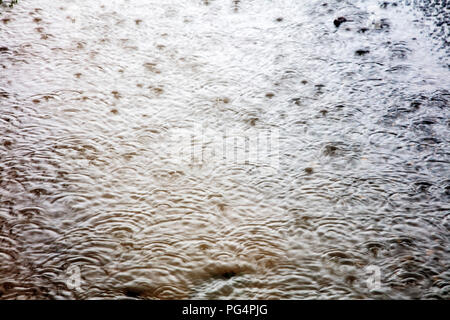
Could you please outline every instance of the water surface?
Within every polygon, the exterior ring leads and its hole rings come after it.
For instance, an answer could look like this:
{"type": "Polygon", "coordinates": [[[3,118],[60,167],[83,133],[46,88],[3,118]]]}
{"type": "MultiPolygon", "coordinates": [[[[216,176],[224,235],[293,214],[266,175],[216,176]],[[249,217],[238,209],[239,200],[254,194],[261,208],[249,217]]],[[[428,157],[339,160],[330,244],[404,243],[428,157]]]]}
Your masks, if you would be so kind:
{"type": "Polygon", "coordinates": [[[446,1],[323,1],[191,0],[143,1],[22,0],[12,9],[1,7],[0,30],[0,299],[75,299],[135,298],[152,299],[369,299],[450,298],[450,251],[449,90],[449,9],[446,1]],[[228,138],[254,137],[267,132],[277,133],[277,143],[264,160],[279,160],[269,169],[264,161],[252,163],[222,159],[209,152],[228,138]],[[380,281],[371,287],[369,270],[379,270],[380,281]],[[80,286],[70,285],[74,270],[80,272],[80,286]],[[336,27],[333,20],[344,16],[347,21],[336,27]]]}

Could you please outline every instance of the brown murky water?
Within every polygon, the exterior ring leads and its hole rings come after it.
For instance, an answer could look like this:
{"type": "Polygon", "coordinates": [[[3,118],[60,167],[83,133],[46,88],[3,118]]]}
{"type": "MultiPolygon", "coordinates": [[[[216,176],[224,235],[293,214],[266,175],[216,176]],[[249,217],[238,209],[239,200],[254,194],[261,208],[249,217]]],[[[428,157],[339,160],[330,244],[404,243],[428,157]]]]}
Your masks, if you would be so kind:
{"type": "Polygon", "coordinates": [[[21,0],[13,9],[1,7],[0,34],[0,299],[134,298],[159,299],[187,298],[228,299],[449,298],[450,222],[449,120],[448,9],[446,3],[429,1],[423,5],[375,1],[316,1],[196,0],[142,1],[21,0]],[[279,161],[268,170],[266,161],[252,163],[220,159],[210,152],[196,151],[222,144],[224,134],[235,139],[258,136],[265,132],[276,133],[277,142],[265,159],[279,161]],[[341,15],[348,20],[337,27],[332,22],[341,15]]]}

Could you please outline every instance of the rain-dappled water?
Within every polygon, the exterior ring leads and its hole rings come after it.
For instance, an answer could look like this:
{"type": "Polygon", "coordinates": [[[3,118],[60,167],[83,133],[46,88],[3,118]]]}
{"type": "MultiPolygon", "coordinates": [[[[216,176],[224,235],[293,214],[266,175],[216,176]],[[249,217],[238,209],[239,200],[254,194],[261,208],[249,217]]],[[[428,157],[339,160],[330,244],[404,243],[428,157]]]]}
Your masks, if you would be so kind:
{"type": "Polygon", "coordinates": [[[227,0],[113,0],[64,0],[58,1],[22,0],[12,8],[1,7],[0,30],[0,299],[132,298],[159,299],[279,299],[450,298],[450,253],[449,88],[449,3],[445,1],[227,0]],[[231,157],[217,157],[213,151],[224,152],[221,148],[252,149],[245,141],[269,133],[273,140],[270,149],[255,161],[240,161],[231,157]]]}

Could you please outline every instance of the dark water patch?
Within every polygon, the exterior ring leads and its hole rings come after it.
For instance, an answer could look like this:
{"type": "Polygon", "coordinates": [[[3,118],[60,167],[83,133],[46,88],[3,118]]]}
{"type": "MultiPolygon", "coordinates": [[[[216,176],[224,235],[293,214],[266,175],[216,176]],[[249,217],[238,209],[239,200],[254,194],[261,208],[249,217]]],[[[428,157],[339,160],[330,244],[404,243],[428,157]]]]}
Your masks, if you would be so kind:
{"type": "Polygon", "coordinates": [[[340,17],[336,18],[333,22],[333,23],[337,29],[338,28],[339,28],[342,23],[348,22],[348,20],[344,17],[340,17]]]}
{"type": "Polygon", "coordinates": [[[355,54],[358,56],[364,56],[370,53],[370,50],[364,49],[359,49],[355,51],[355,54]]]}

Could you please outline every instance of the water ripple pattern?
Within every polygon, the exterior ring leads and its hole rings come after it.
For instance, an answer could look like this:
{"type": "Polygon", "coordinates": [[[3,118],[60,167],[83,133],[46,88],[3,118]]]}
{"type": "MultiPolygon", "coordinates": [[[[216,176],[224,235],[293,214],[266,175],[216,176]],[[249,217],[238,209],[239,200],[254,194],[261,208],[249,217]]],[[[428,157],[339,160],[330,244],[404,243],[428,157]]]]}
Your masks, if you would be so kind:
{"type": "Polygon", "coordinates": [[[0,5],[0,299],[450,299],[450,172],[449,145],[450,121],[449,6],[448,1],[357,1],[155,0],[71,1],[22,0],[12,8],[0,5]],[[209,151],[220,146],[222,133],[228,133],[232,141],[277,131],[277,166],[222,159],[209,151]]]}

